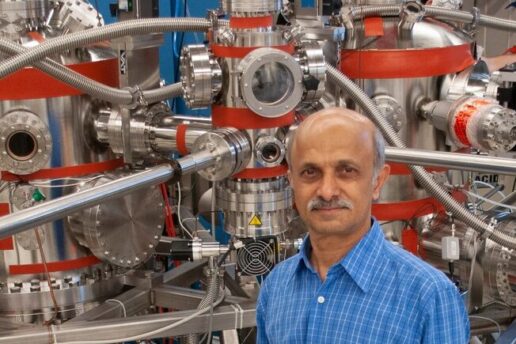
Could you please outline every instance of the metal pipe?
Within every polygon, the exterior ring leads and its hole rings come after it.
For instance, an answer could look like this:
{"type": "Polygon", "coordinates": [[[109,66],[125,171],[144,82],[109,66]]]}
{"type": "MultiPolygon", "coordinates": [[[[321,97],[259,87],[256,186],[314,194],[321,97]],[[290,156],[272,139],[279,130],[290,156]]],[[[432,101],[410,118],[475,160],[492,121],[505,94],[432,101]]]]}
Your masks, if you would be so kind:
{"type": "Polygon", "coordinates": [[[385,152],[387,161],[394,162],[425,166],[444,167],[459,170],[474,171],[510,175],[516,175],[516,159],[511,159],[487,156],[483,156],[455,153],[430,151],[426,150],[401,148],[390,147],[386,147],[385,152]]]}
{"type": "Polygon", "coordinates": [[[108,200],[121,197],[139,189],[162,183],[167,181],[173,177],[181,177],[175,175],[178,171],[183,175],[195,172],[211,166],[215,163],[218,155],[205,151],[201,151],[176,160],[180,167],[177,171],[171,164],[162,164],[134,174],[113,181],[105,184],[93,187],[90,189],[78,192],[47,202],[20,211],[0,218],[0,238],[9,237],[23,231],[31,229],[43,224],[49,222],[62,218],[80,210],[85,209],[108,200]]]}

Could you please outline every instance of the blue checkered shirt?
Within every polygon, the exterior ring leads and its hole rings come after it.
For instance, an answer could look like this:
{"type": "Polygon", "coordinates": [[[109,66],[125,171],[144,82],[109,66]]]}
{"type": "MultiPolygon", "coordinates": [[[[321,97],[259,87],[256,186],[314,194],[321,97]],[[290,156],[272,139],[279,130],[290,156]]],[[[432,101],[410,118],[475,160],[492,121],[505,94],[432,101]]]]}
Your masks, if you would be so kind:
{"type": "Polygon", "coordinates": [[[299,253],[276,266],[263,283],[257,306],[258,343],[312,343],[316,344],[337,343],[387,343],[464,344],[469,342],[469,320],[462,300],[458,291],[445,275],[413,255],[387,242],[377,221],[374,221],[370,230],[352,250],[339,262],[330,268],[323,284],[309,261],[310,243],[308,236],[299,253]]]}

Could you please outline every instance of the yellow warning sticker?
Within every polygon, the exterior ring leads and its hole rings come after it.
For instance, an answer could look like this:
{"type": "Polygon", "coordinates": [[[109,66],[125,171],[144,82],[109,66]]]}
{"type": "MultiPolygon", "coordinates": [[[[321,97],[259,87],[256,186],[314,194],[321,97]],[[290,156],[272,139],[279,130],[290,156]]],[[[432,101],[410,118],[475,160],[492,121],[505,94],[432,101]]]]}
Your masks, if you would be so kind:
{"type": "Polygon", "coordinates": [[[262,225],[262,223],[259,217],[255,213],[251,219],[249,223],[249,225],[260,226],[262,225]]]}

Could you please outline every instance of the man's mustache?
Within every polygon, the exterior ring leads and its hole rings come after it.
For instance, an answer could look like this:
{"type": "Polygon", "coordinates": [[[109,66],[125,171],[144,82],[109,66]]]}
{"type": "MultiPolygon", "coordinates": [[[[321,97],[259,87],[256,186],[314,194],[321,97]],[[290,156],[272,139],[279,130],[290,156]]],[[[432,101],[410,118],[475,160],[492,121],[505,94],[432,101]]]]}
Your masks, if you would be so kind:
{"type": "Polygon", "coordinates": [[[316,210],[321,209],[333,209],[337,208],[348,209],[353,209],[353,204],[349,201],[344,199],[340,199],[336,198],[329,201],[327,201],[318,197],[309,201],[307,208],[308,208],[308,211],[316,210]]]}

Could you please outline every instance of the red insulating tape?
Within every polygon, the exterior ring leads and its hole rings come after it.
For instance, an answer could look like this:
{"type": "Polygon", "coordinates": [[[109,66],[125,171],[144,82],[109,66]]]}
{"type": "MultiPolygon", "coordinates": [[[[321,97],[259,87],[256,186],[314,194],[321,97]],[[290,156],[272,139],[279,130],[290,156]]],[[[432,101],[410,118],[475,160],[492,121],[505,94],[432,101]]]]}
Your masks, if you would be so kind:
{"type": "MultiPolygon", "coordinates": [[[[247,54],[256,49],[263,48],[263,46],[247,47],[230,47],[214,44],[212,44],[211,47],[213,53],[216,57],[235,58],[244,58],[247,54]]],[[[271,46],[267,48],[274,48],[292,54],[296,51],[293,45],[281,45],[279,46],[271,46]]]]}
{"type": "MultiPolygon", "coordinates": [[[[12,237],[8,237],[0,240],[0,250],[10,250],[14,249],[13,241],[12,237]]],[[[0,217],[6,215],[10,213],[9,209],[9,204],[7,203],[0,203],[0,217]]]]}
{"type": "MultiPolygon", "coordinates": [[[[72,87],[35,68],[27,67],[7,76],[0,80],[0,100],[9,100],[32,99],[47,98],[79,95],[84,93],[72,87]]],[[[67,67],[89,78],[106,85],[114,87],[118,86],[118,63],[117,59],[108,59],[106,60],[69,65],[67,67]]]]}
{"type": "Polygon", "coordinates": [[[474,64],[475,60],[473,58],[470,44],[459,45],[439,48],[415,49],[396,49],[374,50],[341,50],[341,57],[340,70],[349,77],[353,79],[412,78],[419,77],[426,77],[444,75],[459,72],[474,64]]]}
{"type": "Polygon", "coordinates": [[[177,126],[176,137],[176,143],[178,152],[183,156],[185,156],[189,154],[189,152],[186,145],[186,131],[188,127],[188,126],[184,124],[180,124],[177,126]]]}
{"type": "Polygon", "coordinates": [[[402,232],[401,233],[401,242],[404,248],[408,251],[415,255],[418,255],[419,241],[418,233],[415,229],[408,227],[410,228],[404,228],[402,232]]]}
{"type": "Polygon", "coordinates": [[[478,110],[478,106],[482,106],[490,103],[490,101],[482,99],[478,99],[471,102],[467,102],[460,107],[457,111],[457,113],[454,119],[453,128],[456,135],[459,141],[466,146],[470,146],[471,144],[467,136],[467,127],[470,119],[476,114],[478,110]]]}
{"type": "Polygon", "coordinates": [[[247,17],[234,17],[234,16],[229,19],[229,25],[231,28],[238,29],[259,28],[264,27],[269,27],[273,25],[273,18],[271,14],[267,16],[247,17]]]}
{"type": "Polygon", "coordinates": [[[288,167],[285,165],[279,165],[279,166],[267,168],[249,168],[242,171],[232,176],[232,178],[237,179],[258,179],[271,178],[279,176],[287,175],[288,167]]]}
{"type": "MultiPolygon", "coordinates": [[[[71,270],[78,269],[90,266],[97,264],[102,262],[95,256],[87,256],[85,257],[69,260],[50,262],[46,264],[49,272],[54,272],[71,270]]],[[[9,265],[9,274],[16,275],[45,273],[45,266],[41,263],[36,264],[9,265]]]]}
{"type": "Polygon", "coordinates": [[[124,165],[123,159],[114,159],[114,160],[70,166],[47,169],[42,169],[34,173],[26,175],[16,175],[5,171],[1,171],[0,180],[9,181],[17,181],[21,180],[26,181],[40,179],[50,179],[72,177],[82,176],[84,175],[102,172],[115,169],[124,165]]]}
{"type": "Polygon", "coordinates": [[[368,17],[364,19],[364,33],[366,37],[372,37],[383,36],[384,34],[384,28],[383,23],[384,25],[383,19],[380,17],[368,17]]]}
{"type": "Polygon", "coordinates": [[[219,105],[212,105],[212,122],[215,127],[232,127],[243,130],[247,129],[251,129],[274,128],[291,125],[295,122],[295,117],[294,110],[280,117],[274,118],[266,118],[261,116],[246,108],[232,108],[219,105]]]}

